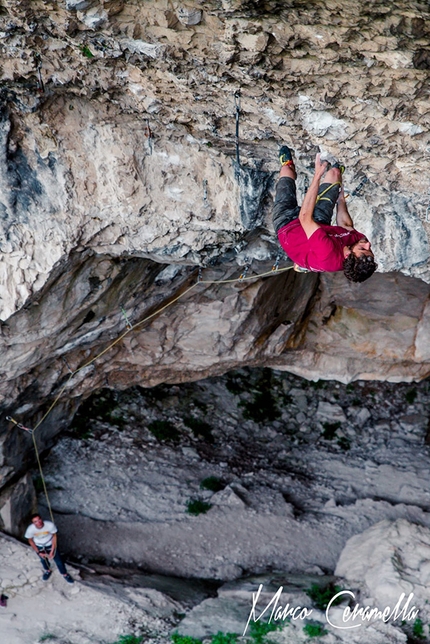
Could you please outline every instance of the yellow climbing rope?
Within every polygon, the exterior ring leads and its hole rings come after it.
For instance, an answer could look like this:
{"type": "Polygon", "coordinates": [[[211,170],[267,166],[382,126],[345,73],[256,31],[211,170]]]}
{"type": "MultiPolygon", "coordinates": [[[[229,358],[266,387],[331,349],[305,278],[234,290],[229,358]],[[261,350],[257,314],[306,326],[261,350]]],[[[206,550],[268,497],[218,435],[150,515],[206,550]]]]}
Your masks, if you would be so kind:
{"type": "Polygon", "coordinates": [[[70,376],[55,398],[51,405],[32,430],[24,427],[10,416],[6,418],[31,434],[36,455],[38,467],[49,512],[52,522],[54,522],[54,518],[41,462],[40,455],[36,439],[36,431],[49,415],[57,404],[73,377],[81,371],[87,368],[125,338],[130,333],[177,302],[198,286],[203,284],[208,285],[221,284],[225,284],[248,281],[264,277],[273,276],[294,268],[290,266],[279,269],[276,263],[272,270],[261,274],[254,275],[247,277],[242,275],[238,278],[219,280],[207,280],[201,279],[164,305],[148,316],[133,325],[129,325],[126,331],[123,333],[104,349],[90,360],[75,370],[71,372],[70,376]]]}

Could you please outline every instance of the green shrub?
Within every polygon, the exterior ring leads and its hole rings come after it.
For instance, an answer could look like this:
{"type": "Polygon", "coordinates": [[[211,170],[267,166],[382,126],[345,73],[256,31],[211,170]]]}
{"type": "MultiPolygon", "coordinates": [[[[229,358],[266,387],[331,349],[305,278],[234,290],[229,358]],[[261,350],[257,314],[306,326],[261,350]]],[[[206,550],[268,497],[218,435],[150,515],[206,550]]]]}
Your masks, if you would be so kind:
{"type": "Polygon", "coordinates": [[[254,394],[254,399],[251,401],[240,401],[239,406],[243,408],[243,417],[246,419],[252,420],[258,423],[269,422],[276,420],[281,416],[281,412],[277,409],[275,400],[270,390],[263,392],[258,392],[254,394]]]}
{"type": "Polygon", "coordinates": [[[244,392],[247,388],[246,384],[241,376],[237,374],[229,372],[231,373],[227,373],[225,381],[225,385],[227,389],[231,394],[235,395],[239,395],[244,392]]]}
{"type": "Polygon", "coordinates": [[[180,434],[178,430],[175,425],[169,421],[160,420],[156,420],[148,424],[148,430],[159,440],[169,440],[175,442],[179,441],[180,434]]]}
{"type": "Polygon", "coordinates": [[[315,622],[315,623],[310,622],[304,626],[303,631],[310,637],[314,637],[323,636],[327,634],[327,632],[321,624],[315,622]]]}
{"type": "Polygon", "coordinates": [[[412,405],[414,402],[416,398],[417,394],[417,390],[415,388],[408,390],[408,391],[405,396],[406,399],[408,403],[412,405]]]}
{"type": "Polygon", "coordinates": [[[424,627],[421,619],[417,618],[414,623],[412,631],[414,636],[420,639],[425,639],[424,627]]]}
{"type": "Polygon", "coordinates": [[[351,445],[350,441],[348,438],[344,437],[340,437],[337,441],[337,443],[342,449],[346,451],[350,449],[351,445]]]}
{"type": "Polygon", "coordinates": [[[239,636],[238,634],[230,633],[226,633],[218,632],[217,634],[212,636],[211,640],[211,644],[236,644],[239,636]]]}
{"type": "Polygon", "coordinates": [[[201,481],[200,486],[201,489],[206,489],[215,492],[221,491],[225,488],[225,484],[222,480],[215,476],[209,476],[201,481]]]}
{"type": "Polygon", "coordinates": [[[195,436],[199,436],[204,438],[209,442],[213,443],[214,441],[212,434],[212,427],[206,422],[191,416],[184,417],[184,422],[192,431],[195,436]]]}
{"type": "Polygon", "coordinates": [[[173,644],[201,644],[201,640],[200,639],[196,639],[188,636],[182,636],[176,633],[174,633],[171,637],[173,644]]]}
{"type": "Polygon", "coordinates": [[[310,381],[309,384],[312,388],[317,390],[324,389],[326,385],[326,384],[323,380],[319,380],[317,381],[310,381]]]}
{"type": "Polygon", "coordinates": [[[334,422],[332,423],[328,422],[324,422],[323,424],[324,430],[322,434],[322,437],[328,440],[333,440],[335,437],[337,429],[339,429],[342,423],[338,422],[334,422]]]}
{"type": "Polygon", "coordinates": [[[57,636],[53,634],[50,633],[46,633],[39,638],[39,643],[43,643],[44,642],[57,640],[57,636]]]}
{"type": "Polygon", "coordinates": [[[79,47],[81,51],[84,56],[90,59],[94,57],[93,53],[91,51],[88,46],[84,45],[83,45],[79,47]]]}
{"type": "Polygon", "coordinates": [[[99,392],[89,397],[81,404],[73,418],[70,429],[77,438],[86,439],[91,436],[90,428],[93,420],[99,420],[114,425],[120,430],[124,428],[125,422],[121,415],[121,411],[118,407],[118,396],[116,392],[108,389],[104,389],[99,392]]]}
{"type": "MultiPolygon", "coordinates": [[[[305,591],[312,601],[315,607],[324,612],[329,603],[335,595],[343,590],[342,588],[332,583],[323,586],[313,583],[310,588],[305,591]]],[[[339,604],[343,601],[343,597],[339,597],[331,604],[334,606],[339,604]]]]}
{"type": "Polygon", "coordinates": [[[265,622],[257,621],[255,622],[250,622],[249,631],[250,636],[253,640],[255,644],[265,644],[266,640],[266,636],[271,632],[277,631],[282,629],[284,625],[282,622],[273,622],[269,623],[265,622]]]}
{"type": "Polygon", "coordinates": [[[33,480],[34,487],[37,494],[38,494],[44,491],[43,481],[41,476],[39,475],[37,475],[33,480]]]}
{"type": "Polygon", "coordinates": [[[189,500],[187,503],[187,512],[192,515],[197,516],[197,515],[207,513],[212,506],[212,504],[199,500],[189,500]]]}

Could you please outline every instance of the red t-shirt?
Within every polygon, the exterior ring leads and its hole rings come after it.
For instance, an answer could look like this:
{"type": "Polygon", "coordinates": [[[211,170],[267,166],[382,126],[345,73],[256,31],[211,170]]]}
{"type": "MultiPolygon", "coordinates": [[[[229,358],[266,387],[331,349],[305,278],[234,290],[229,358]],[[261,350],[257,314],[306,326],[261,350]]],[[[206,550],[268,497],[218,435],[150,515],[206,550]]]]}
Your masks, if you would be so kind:
{"type": "Polygon", "coordinates": [[[321,225],[308,239],[298,218],[278,230],[278,238],[281,245],[291,260],[303,268],[319,272],[333,272],[343,270],[344,255],[343,248],[349,246],[366,237],[356,230],[350,231],[339,226],[321,225]]]}

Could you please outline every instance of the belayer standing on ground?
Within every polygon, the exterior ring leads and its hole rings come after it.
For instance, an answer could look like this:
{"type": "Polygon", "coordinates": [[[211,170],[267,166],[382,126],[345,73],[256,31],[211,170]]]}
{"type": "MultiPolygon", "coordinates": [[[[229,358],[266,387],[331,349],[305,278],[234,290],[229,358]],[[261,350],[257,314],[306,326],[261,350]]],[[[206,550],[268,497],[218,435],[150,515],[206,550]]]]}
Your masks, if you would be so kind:
{"type": "Polygon", "coordinates": [[[296,172],[290,149],[283,145],[278,156],[282,165],[277,186],[273,214],[273,224],[282,247],[299,268],[320,272],[333,272],[343,270],[348,279],[355,282],[362,282],[370,277],[377,268],[371,246],[365,235],[355,230],[347,208],[342,185],[342,167],[336,163],[328,171],[328,163],[320,161],[320,154],[316,156],[314,176],[300,209],[297,203],[295,182],[296,172]],[[337,203],[336,226],[330,226],[334,208],[337,203]],[[320,182],[325,172],[324,182],[320,182]]]}
{"type": "Polygon", "coordinates": [[[31,546],[38,555],[41,561],[44,572],[42,577],[44,581],[48,580],[52,573],[50,561],[54,560],[59,571],[68,583],[74,583],[73,579],[68,573],[57,548],[57,528],[53,522],[49,521],[44,521],[39,514],[33,514],[31,518],[32,522],[25,532],[25,538],[28,539],[31,546]]]}

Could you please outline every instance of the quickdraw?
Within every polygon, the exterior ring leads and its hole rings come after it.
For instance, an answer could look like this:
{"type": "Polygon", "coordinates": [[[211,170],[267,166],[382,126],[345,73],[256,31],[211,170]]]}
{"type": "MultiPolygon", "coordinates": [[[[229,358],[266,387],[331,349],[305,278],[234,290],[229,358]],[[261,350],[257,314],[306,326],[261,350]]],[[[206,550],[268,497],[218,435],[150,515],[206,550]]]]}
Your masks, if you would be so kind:
{"type": "Polygon", "coordinates": [[[355,189],[349,194],[345,196],[345,199],[350,199],[350,203],[356,196],[358,196],[368,182],[370,180],[366,177],[364,177],[355,189]]]}
{"type": "Polygon", "coordinates": [[[234,94],[236,114],[236,129],[235,133],[236,151],[236,161],[239,168],[240,166],[239,140],[239,121],[241,109],[240,90],[237,90],[234,94]]]}
{"type": "Polygon", "coordinates": [[[271,269],[273,273],[274,272],[277,271],[279,267],[280,257],[280,253],[278,253],[276,257],[275,262],[271,269]]]}
{"type": "Polygon", "coordinates": [[[40,93],[45,93],[45,88],[43,80],[41,71],[42,69],[42,60],[40,54],[36,54],[35,59],[35,60],[37,64],[37,72],[39,89],[40,93]]]}
{"type": "Polygon", "coordinates": [[[16,420],[9,416],[7,416],[6,419],[7,421],[11,422],[17,426],[18,428],[23,430],[27,432],[31,435],[33,434],[33,429],[28,428],[17,422],[16,420]]]}
{"type": "Polygon", "coordinates": [[[150,120],[146,119],[146,125],[144,131],[145,136],[148,140],[148,142],[149,152],[151,156],[153,153],[153,149],[152,140],[153,138],[152,131],[150,127],[149,121],[150,120]]]}
{"type": "Polygon", "coordinates": [[[238,281],[243,281],[246,277],[250,267],[250,263],[248,262],[247,262],[244,268],[244,269],[238,279],[240,280],[238,281]]]}
{"type": "Polygon", "coordinates": [[[130,330],[134,327],[133,326],[129,320],[129,319],[125,310],[123,306],[120,306],[120,309],[122,314],[125,319],[126,325],[129,330],[130,330]]]}

